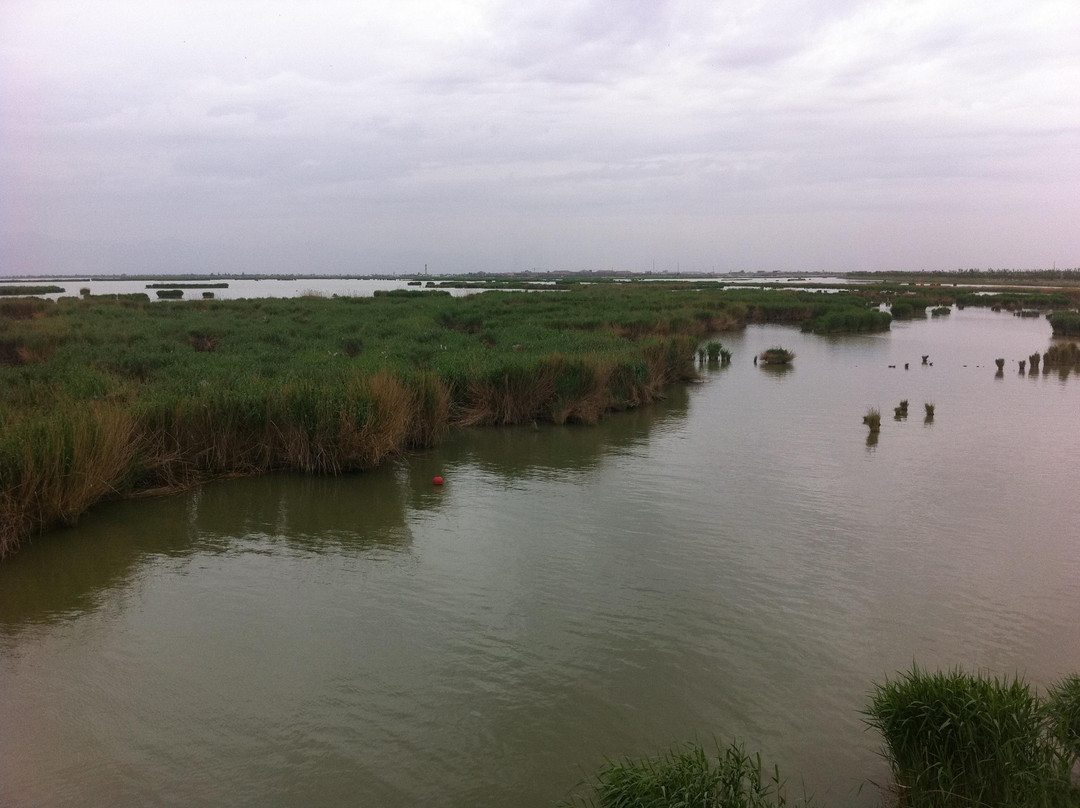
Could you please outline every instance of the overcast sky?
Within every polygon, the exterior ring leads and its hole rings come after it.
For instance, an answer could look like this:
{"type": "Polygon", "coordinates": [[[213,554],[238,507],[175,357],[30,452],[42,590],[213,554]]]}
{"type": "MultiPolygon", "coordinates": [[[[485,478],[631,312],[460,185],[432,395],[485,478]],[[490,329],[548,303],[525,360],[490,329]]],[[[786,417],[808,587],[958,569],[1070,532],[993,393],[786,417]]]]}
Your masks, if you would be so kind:
{"type": "Polygon", "coordinates": [[[0,18],[0,275],[132,272],[419,272],[609,269],[692,271],[1080,267],[1080,2],[1076,0],[779,0],[750,2],[635,0],[358,0],[350,2],[2,0],[0,18]]]}

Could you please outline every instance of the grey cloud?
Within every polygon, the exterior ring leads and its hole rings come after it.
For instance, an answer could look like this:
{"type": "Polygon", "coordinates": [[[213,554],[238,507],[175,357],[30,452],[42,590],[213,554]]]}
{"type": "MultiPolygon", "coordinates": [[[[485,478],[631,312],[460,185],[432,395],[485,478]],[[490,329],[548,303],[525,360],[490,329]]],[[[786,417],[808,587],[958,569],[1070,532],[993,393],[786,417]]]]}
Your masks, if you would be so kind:
{"type": "MultiPolygon", "coordinates": [[[[121,3],[90,9],[68,0],[47,7],[15,0],[0,15],[0,104],[15,113],[0,119],[0,245],[33,243],[52,266],[115,263],[175,269],[178,263],[297,262],[305,249],[314,261],[350,271],[422,263],[466,269],[620,261],[639,269],[648,253],[682,254],[701,267],[724,261],[809,269],[800,237],[818,232],[815,262],[865,265],[909,260],[947,268],[967,250],[966,264],[1031,264],[1023,256],[1049,242],[1059,264],[1080,263],[1080,234],[1061,223],[1080,220],[1074,180],[1080,173],[1080,57],[1075,52],[1080,6],[1055,0],[973,6],[963,3],[797,2],[723,5],[701,2],[437,3],[363,4],[229,3],[190,13],[169,5],[121,3]],[[955,236],[925,225],[930,209],[958,223],[955,236]],[[1039,221],[1015,214],[1035,198],[1049,200],[1039,221]],[[916,241],[901,251],[891,242],[899,236],[916,241]],[[856,249],[847,233],[862,232],[856,249]]],[[[0,274],[27,270],[35,250],[0,249],[0,274]]]]}

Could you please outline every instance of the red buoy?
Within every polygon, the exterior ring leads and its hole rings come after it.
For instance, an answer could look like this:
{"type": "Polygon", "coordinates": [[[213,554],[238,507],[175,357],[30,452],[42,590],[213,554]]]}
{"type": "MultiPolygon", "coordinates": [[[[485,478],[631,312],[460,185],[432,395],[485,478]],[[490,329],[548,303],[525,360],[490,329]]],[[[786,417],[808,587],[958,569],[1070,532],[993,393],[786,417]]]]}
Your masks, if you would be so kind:
{"type": "Polygon", "coordinates": [[[433,485],[440,486],[444,484],[444,478],[441,476],[435,476],[433,479],[433,485]]]}

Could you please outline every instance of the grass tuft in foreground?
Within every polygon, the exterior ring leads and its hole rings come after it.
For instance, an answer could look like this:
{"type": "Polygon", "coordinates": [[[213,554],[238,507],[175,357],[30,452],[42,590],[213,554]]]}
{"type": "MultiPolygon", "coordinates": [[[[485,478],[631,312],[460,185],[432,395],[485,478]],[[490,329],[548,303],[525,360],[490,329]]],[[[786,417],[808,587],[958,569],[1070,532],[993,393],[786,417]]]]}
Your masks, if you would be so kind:
{"type": "Polygon", "coordinates": [[[1080,795],[1070,782],[1070,773],[1076,761],[1076,720],[1080,694],[1080,681],[1073,676],[1053,691],[1049,701],[1041,700],[1023,680],[990,678],[957,670],[929,673],[917,667],[877,687],[865,714],[868,725],[880,732],[885,742],[883,753],[895,779],[900,804],[923,808],[1076,806],[1080,795]]]}
{"type": "Polygon", "coordinates": [[[697,808],[778,808],[789,805],[778,769],[766,771],[758,754],[751,755],[739,744],[734,742],[725,749],[718,748],[715,761],[711,760],[702,747],[695,744],[650,759],[609,761],[597,776],[590,795],[561,803],[562,807],[579,806],[602,808],[629,806],[637,808],[671,808],[675,806],[693,806],[697,808]]]}

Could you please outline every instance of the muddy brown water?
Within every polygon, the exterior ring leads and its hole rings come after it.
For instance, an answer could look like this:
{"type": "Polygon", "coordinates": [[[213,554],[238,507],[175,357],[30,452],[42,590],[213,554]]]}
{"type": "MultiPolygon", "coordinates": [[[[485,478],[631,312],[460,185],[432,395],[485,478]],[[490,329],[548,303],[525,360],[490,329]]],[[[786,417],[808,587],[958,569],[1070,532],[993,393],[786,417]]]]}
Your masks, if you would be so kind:
{"type": "Polygon", "coordinates": [[[41,537],[0,568],[0,805],[549,806],[568,795],[609,756],[646,755],[693,738],[709,745],[736,737],[780,766],[793,793],[811,792],[829,806],[873,806],[886,773],[859,713],[873,684],[912,663],[1020,674],[1040,687],[1080,667],[1080,497],[1076,496],[1080,433],[1080,376],[1019,375],[1016,360],[1051,344],[1047,322],[969,309],[872,336],[824,338],[766,326],[720,337],[735,357],[727,368],[704,369],[704,383],[675,389],[661,405],[610,417],[599,425],[476,430],[456,435],[443,446],[372,472],[330,479],[284,474],[216,483],[170,498],[107,503],[86,514],[78,526],[41,537]],[[753,366],[751,356],[777,343],[798,354],[786,371],[753,366]],[[883,423],[877,445],[868,445],[862,414],[880,406],[883,423]],[[908,419],[893,420],[893,407],[909,399],[908,419]],[[925,401],[937,405],[933,423],[924,423],[925,401]]]}

